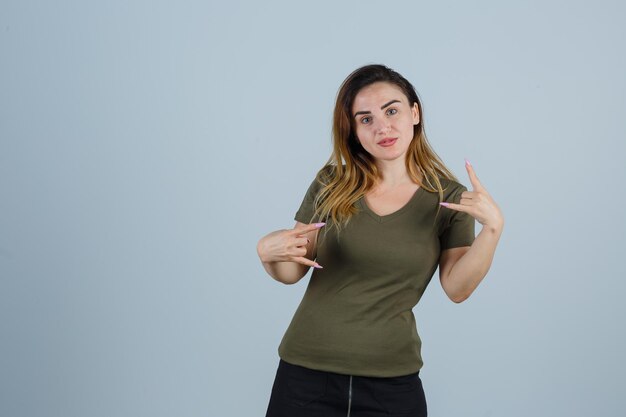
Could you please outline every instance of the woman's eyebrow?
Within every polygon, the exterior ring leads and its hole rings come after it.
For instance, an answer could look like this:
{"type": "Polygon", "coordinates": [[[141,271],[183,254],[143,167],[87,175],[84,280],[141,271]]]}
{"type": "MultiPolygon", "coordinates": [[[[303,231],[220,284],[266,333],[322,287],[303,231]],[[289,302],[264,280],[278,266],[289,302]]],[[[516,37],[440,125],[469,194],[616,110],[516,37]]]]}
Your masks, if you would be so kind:
{"type": "MultiPolygon", "coordinates": [[[[399,104],[400,100],[395,99],[393,100],[392,100],[382,106],[381,105],[381,110],[382,110],[392,104],[398,102],[399,104]]],[[[361,114],[371,114],[371,112],[369,111],[358,111],[360,112],[356,112],[353,117],[355,117],[361,114]]]]}

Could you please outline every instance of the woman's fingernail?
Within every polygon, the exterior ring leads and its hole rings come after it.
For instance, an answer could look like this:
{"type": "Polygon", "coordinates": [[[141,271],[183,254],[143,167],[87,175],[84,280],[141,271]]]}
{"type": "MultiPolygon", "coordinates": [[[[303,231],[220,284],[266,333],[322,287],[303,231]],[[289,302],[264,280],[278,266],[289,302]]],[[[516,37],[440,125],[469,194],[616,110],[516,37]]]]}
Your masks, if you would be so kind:
{"type": "Polygon", "coordinates": [[[443,202],[441,202],[440,205],[447,207],[449,207],[449,203],[443,202]]]}
{"type": "Polygon", "coordinates": [[[323,269],[324,268],[320,265],[316,263],[315,263],[314,267],[319,269],[323,269]]]}
{"type": "Polygon", "coordinates": [[[326,224],[324,223],[317,223],[313,225],[316,226],[314,227],[320,228],[324,226],[326,224]]]}
{"type": "Polygon", "coordinates": [[[470,166],[471,166],[471,165],[470,161],[466,158],[465,159],[465,163],[470,166]]]}

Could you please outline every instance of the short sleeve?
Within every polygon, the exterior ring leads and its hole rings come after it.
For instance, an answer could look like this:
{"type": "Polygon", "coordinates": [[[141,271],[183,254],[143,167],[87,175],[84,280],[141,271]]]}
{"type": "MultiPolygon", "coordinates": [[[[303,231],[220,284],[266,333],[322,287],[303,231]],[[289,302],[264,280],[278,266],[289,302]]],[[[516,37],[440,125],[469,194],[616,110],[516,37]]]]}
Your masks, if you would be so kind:
{"type": "Polygon", "coordinates": [[[313,217],[315,214],[315,199],[317,195],[322,189],[323,185],[320,178],[324,178],[324,181],[328,181],[333,169],[332,165],[327,165],[318,172],[306,193],[294,218],[298,222],[307,224],[316,222],[321,220],[314,220],[313,217]]]}
{"type": "MultiPolygon", "coordinates": [[[[443,208],[448,211],[448,216],[446,220],[442,231],[439,237],[441,250],[453,248],[457,247],[470,246],[473,242],[475,238],[475,219],[467,213],[451,209],[443,208]]],[[[456,189],[444,201],[459,204],[461,199],[461,193],[468,190],[465,186],[459,184],[456,189]]]]}
{"type": "Polygon", "coordinates": [[[322,186],[316,177],[310,185],[294,218],[296,221],[307,224],[312,223],[315,210],[314,201],[316,197],[322,186]]]}

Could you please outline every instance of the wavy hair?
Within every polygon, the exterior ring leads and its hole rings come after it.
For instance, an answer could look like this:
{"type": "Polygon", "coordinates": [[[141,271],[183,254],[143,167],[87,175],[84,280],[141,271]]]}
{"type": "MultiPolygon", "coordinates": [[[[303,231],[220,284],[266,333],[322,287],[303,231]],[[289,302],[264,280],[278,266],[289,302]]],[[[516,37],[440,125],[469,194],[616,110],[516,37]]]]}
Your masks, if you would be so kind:
{"type": "Polygon", "coordinates": [[[430,146],[425,135],[422,105],[412,84],[397,72],[383,65],[367,65],[353,71],[344,81],[338,91],[334,108],[332,132],[333,150],[329,160],[318,172],[316,178],[322,185],[314,201],[315,213],[313,217],[329,220],[339,229],[345,226],[357,211],[355,203],[369,191],[381,177],[381,172],[377,167],[374,159],[360,144],[355,133],[355,122],[351,114],[355,97],[362,88],[377,82],[385,82],[393,84],[400,88],[408,99],[410,107],[417,102],[420,118],[419,123],[414,126],[414,134],[406,155],[406,168],[411,179],[426,190],[432,192],[438,192],[440,203],[443,199],[443,188],[439,176],[459,182],[430,146]]]}

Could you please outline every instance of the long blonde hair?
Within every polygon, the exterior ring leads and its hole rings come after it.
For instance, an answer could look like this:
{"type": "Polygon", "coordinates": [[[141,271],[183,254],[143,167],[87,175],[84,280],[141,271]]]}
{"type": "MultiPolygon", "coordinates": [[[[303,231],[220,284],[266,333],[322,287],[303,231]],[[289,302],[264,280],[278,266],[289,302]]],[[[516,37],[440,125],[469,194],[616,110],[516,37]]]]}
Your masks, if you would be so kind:
{"type": "Polygon", "coordinates": [[[387,82],[398,86],[404,93],[410,104],[417,103],[421,120],[414,128],[414,134],[406,155],[406,168],[412,180],[426,190],[432,192],[438,192],[440,203],[443,199],[443,189],[439,177],[458,181],[454,175],[444,164],[428,143],[423,126],[423,115],[421,103],[414,88],[409,81],[393,70],[383,65],[367,65],[352,72],[343,82],[337,95],[333,118],[333,151],[328,161],[318,172],[316,178],[323,185],[314,201],[315,213],[314,218],[332,220],[331,224],[340,229],[346,225],[357,210],[355,203],[369,191],[381,177],[373,158],[360,144],[355,133],[354,121],[350,114],[356,94],[363,88],[375,82],[387,82]]]}

